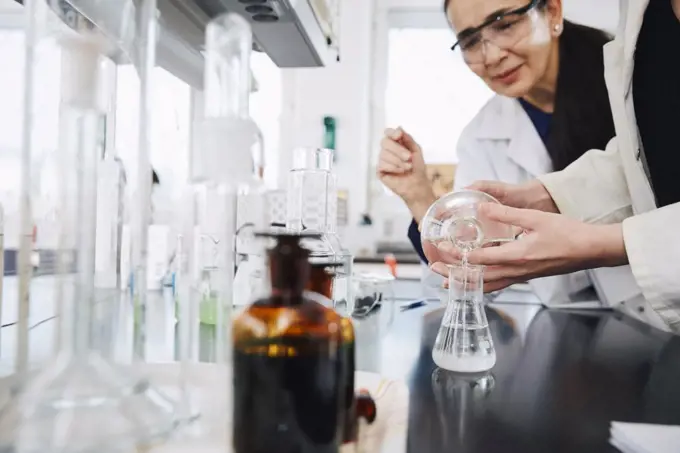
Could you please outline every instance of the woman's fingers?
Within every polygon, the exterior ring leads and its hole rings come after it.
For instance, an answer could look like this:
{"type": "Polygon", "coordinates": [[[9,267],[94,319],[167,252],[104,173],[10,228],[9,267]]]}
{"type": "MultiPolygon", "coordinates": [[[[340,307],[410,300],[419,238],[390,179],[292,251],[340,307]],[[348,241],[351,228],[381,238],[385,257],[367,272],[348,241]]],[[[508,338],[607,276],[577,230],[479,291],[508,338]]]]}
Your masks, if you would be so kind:
{"type": "Polygon", "coordinates": [[[525,280],[518,278],[507,278],[499,280],[490,282],[484,282],[484,293],[488,293],[498,291],[506,288],[514,284],[519,283],[525,280]]]}
{"type": "Polygon", "coordinates": [[[400,159],[405,162],[410,162],[412,155],[411,151],[396,141],[388,137],[384,137],[381,141],[381,155],[386,151],[393,154],[400,159]]]}
{"type": "MultiPolygon", "coordinates": [[[[484,282],[483,291],[485,293],[489,293],[501,290],[506,288],[514,284],[519,283],[525,281],[522,279],[509,278],[490,282],[484,282]]],[[[449,280],[448,278],[443,281],[442,288],[448,289],[450,285],[449,284],[449,280]]]]}
{"type": "Polygon", "coordinates": [[[517,265],[504,265],[500,266],[489,266],[485,268],[484,275],[484,282],[496,282],[508,279],[516,279],[519,281],[523,281],[523,277],[526,275],[527,271],[524,267],[517,265]]]}
{"type": "Polygon", "coordinates": [[[499,246],[482,248],[474,250],[468,254],[468,261],[470,264],[487,266],[517,264],[522,260],[527,250],[526,245],[518,241],[503,244],[499,246]]]}
{"type": "Polygon", "coordinates": [[[403,168],[404,167],[394,165],[390,163],[384,162],[379,162],[377,168],[378,176],[381,177],[382,175],[389,174],[394,175],[403,174],[409,171],[403,168]]]}
{"type": "Polygon", "coordinates": [[[465,187],[465,189],[474,190],[480,191],[492,196],[503,203],[506,198],[507,198],[509,187],[512,187],[509,184],[497,181],[490,181],[483,180],[479,181],[475,181],[472,185],[465,187]]]}
{"type": "Polygon", "coordinates": [[[505,224],[518,227],[529,230],[533,229],[540,224],[547,214],[540,211],[521,209],[494,203],[485,203],[479,207],[479,214],[484,216],[489,219],[505,224]]]}
{"type": "Polygon", "coordinates": [[[398,169],[401,171],[408,171],[412,169],[412,164],[409,162],[402,159],[393,153],[387,150],[383,150],[380,155],[378,166],[378,168],[393,168],[398,169]]]}
{"type": "Polygon", "coordinates": [[[448,267],[447,265],[441,262],[434,262],[429,268],[438,274],[448,278],[449,274],[448,267]]]}

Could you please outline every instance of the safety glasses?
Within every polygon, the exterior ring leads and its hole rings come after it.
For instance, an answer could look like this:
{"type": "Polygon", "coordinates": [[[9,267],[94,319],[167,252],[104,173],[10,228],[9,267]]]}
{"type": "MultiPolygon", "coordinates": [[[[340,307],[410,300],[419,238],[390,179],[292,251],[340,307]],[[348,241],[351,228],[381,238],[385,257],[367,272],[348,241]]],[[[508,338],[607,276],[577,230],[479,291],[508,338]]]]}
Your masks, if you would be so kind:
{"type": "Polygon", "coordinates": [[[482,63],[485,59],[485,43],[489,42],[502,49],[508,49],[524,38],[530,35],[535,25],[535,18],[530,14],[538,4],[540,0],[532,0],[529,4],[511,11],[504,12],[488,19],[478,27],[467,29],[460,33],[459,40],[451,47],[453,51],[460,49],[464,59],[468,63],[482,63]]]}

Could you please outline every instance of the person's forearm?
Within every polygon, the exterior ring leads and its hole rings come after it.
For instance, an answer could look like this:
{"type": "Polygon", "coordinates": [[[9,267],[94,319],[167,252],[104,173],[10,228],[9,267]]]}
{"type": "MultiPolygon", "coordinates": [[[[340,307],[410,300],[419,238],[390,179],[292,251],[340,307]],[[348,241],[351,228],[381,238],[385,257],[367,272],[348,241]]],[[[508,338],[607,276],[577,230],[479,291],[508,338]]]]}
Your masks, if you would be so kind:
{"type": "Polygon", "coordinates": [[[587,239],[583,249],[588,255],[587,261],[590,267],[614,267],[628,264],[628,259],[625,246],[622,225],[622,224],[597,225],[592,225],[592,233],[587,239]]]}
{"type": "Polygon", "coordinates": [[[409,199],[404,199],[415,221],[419,226],[422,219],[431,205],[435,202],[437,198],[431,188],[428,186],[419,191],[419,192],[409,199]]]}
{"type": "Polygon", "coordinates": [[[527,199],[530,200],[527,208],[552,213],[560,213],[560,212],[551,195],[541,181],[537,179],[535,179],[525,184],[526,190],[531,195],[527,195],[527,199]]]}

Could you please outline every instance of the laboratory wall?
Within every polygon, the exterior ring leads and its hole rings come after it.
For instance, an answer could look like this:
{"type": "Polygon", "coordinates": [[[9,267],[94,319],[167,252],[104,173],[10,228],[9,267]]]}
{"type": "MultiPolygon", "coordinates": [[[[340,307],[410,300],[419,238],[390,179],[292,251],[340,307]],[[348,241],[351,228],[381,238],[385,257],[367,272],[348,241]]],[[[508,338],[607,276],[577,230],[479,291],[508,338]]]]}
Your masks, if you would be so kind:
{"type": "MultiPolygon", "coordinates": [[[[402,11],[417,16],[442,15],[442,0],[343,0],[341,23],[341,63],[330,68],[283,71],[283,105],[281,121],[281,136],[280,171],[284,173],[290,162],[290,151],[294,145],[321,145],[323,131],[322,118],[327,115],[337,117],[337,171],[341,187],[349,191],[350,223],[358,221],[362,212],[370,211],[376,223],[382,223],[381,217],[390,217],[390,225],[377,234],[382,235],[393,232],[396,238],[403,235],[403,228],[408,219],[403,207],[375,181],[373,165],[381,131],[386,125],[385,99],[388,23],[389,12],[402,11]]],[[[616,30],[619,0],[563,0],[565,14],[571,20],[611,31],[616,30]]],[[[450,162],[455,162],[455,143],[451,143],[450,162]]]]}

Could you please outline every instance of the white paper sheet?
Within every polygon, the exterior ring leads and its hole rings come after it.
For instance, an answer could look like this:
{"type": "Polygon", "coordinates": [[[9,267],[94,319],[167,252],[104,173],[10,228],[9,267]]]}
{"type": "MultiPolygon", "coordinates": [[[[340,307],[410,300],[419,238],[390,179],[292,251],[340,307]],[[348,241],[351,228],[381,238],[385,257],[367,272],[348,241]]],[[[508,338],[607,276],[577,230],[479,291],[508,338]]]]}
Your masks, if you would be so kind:
{"type": "Polygon", "coordinates": [[[612,422],[610,432],[610,443],[624,453],[677,453],[680,449],[680,426],[654,425],[617,422],[612,422]]]}

